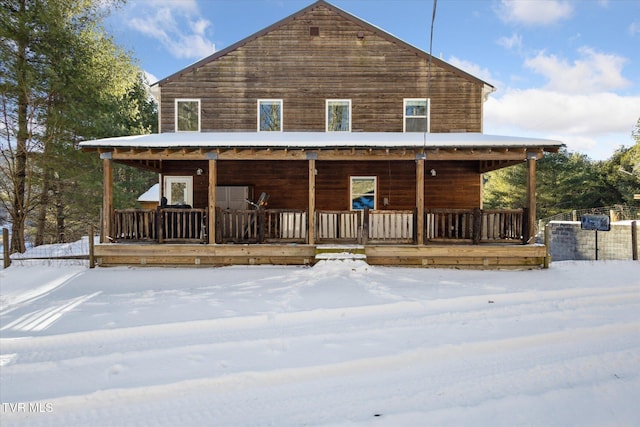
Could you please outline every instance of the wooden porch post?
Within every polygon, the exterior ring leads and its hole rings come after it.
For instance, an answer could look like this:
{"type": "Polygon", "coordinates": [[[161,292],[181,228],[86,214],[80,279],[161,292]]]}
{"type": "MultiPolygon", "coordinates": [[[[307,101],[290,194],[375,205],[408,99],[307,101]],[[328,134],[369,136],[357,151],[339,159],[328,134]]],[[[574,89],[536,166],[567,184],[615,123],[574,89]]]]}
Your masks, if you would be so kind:
{"type": "Polygon", "coordinates": [[[308,163],[308,185],[309,189],[308,198],[308,245],[315,245],[315,200],[316,178],[316,163],[317,153],[307,153],[308,163]]]}
{"type": "Polygon", "coordinates": [[[216,198],[217,176],[217,153],[208,153],[207,157],[209,158],[208,163],[208,221],[207,226],[208,244],[215,244],[216,236],[216,198]]]}
{"type": "Polygon", "coordinates": [[[102,218],[102,224],[101,243],[108,243],[111,236],[111,221],[113,205],[113,167],[112,152],[103,152],[100,156],[103,161],[103,195],[102,218]]]}
{"type": "Polygon", "coordinates": [[[416,154],[416,210],[417,214],[416,223],[416,228],[417,238],[416,242],[419,246],[424,244],[424,202],[425,184],[424,180],[425,164],[425,160],[426,156],[423,154],[416,154]]]}
{"type": "Polygon", "coordinates": [[[536,168],[537,154],[532,152],[527,152],[527,166],[528,170],[527,179],[527,212],[528,216],[527,221],[527,226],[528,234],[524,239],[526,244],[530,244],[534,242],[535,237],[536,215],[536,168]]]}

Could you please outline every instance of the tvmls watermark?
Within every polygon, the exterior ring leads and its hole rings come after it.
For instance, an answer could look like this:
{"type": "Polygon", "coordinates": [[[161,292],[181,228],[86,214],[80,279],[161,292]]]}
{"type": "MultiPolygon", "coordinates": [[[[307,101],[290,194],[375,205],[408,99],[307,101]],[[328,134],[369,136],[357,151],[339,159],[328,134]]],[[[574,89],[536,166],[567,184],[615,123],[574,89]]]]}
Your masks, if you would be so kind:
{"type": "Polygon", "coordinates": [[[49,402],[17,402],[15,403],[1,403],[1,413],[7,414],[30,413],[52,413],[54,409],[53,403],[49,402]]]}

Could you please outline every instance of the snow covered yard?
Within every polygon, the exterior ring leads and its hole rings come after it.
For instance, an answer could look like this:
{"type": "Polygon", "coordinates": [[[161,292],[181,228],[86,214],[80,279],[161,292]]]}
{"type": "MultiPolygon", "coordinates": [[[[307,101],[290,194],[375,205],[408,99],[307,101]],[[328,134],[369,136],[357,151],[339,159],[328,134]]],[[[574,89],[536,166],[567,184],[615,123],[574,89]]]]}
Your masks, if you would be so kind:
{"type": "Polygon", "coordinates": [[[23,425],[107,426],[320,425],[369,426],[477,425],[640,426],[640,264],[636,262],[557,262],[547,271],[468,271],[372,267],[360,261],[325,261],[311,267],[236,267],[199,269],[103,268],[26,262],[0,271],[0,415],[2,427],[23,425]]]}

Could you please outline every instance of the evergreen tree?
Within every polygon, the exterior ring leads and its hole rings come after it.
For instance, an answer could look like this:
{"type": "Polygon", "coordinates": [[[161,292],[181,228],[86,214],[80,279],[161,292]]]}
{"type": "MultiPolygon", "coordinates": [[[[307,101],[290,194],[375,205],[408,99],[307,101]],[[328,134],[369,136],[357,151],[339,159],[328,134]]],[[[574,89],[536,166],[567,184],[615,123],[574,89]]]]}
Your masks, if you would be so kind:
{"type": "MultiPolygon", "coordinates": [[[[575,209],[584,209],[621,204],[637,204],[632,195],[640,193],[640,118],[632,134],[636,142],[634,146],[617,150],[608,161],[592,161],[586,155],[569,152],[563,148],[557,153],[547,154],[537,162],[537,217],[542,218],[575,209]]],[[[526,182],[527,174],[525,163],[488,173],[484,176],[484,205],[488,208],[520,208],[526,205],[526,182]]]]}
{"type": "Polygon", "coordinates": [[[0,96],[3,122],[0,126],[2,155],[0,162],[0,190],[3,205],[9,213],[13,225],[11,251],[24,251],[27,218],[36,212],[33,223],[37,230],[35,243],[43,243],[47,234],[53,237],[48,240],[64,241],[68,222],[95,222],[101,196],[97,182],[101,182],[100,166],[97,160],[80,152],[77,145],[81,140],[149,132],[153,130],[155,109],[138,70],[127,53],[113,43],[100,24],[109,8],[119,5],[120,0],[2,0],[0,11],[0,96]]]}
{"type": "Polygon", "coordinates": [[[633,205],[640,205],[640,201],[634,199],[634,194],[640,194],[640,117],[631,135],[635,141],[634,145],[630,147],[621,147],[614,153],[610,159],[602,164],[602,169],[606,179],[607,188],[617,195],[618,203],[633,205]]]}

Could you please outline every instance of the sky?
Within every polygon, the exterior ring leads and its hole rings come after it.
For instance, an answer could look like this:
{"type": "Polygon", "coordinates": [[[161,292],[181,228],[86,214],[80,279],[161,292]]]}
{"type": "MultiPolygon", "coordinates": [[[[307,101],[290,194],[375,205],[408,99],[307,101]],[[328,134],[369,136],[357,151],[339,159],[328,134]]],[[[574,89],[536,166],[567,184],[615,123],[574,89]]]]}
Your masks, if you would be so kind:
{"type": "MultiPolygon", "coordinates": [[[[439,0],[436,5],[432,45],[432,54],[494,86],[495,90],[484,105],[484,133],[555,139],[565,143],[569,151],[585,154],[594,160],[606,160],[617,148],[634,145],[632,132],[640,116],[640,0],[439,0]]],[[[115,11],[106,22],[107,29],[119,44],[130,51],[152,82],[168,76],[213,53],[223,49],[312,4],[314,0],[129,0],[126,5],[115,11]]],[[[332,4],[427,52],[429,48],[434,2],[430,0],[330,0],[332,4]]]]}

